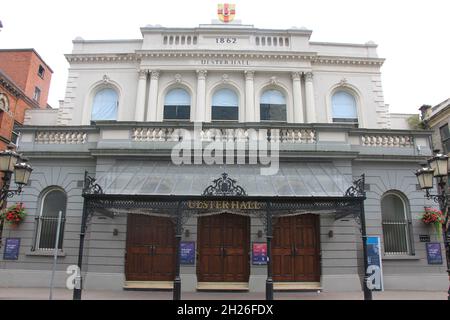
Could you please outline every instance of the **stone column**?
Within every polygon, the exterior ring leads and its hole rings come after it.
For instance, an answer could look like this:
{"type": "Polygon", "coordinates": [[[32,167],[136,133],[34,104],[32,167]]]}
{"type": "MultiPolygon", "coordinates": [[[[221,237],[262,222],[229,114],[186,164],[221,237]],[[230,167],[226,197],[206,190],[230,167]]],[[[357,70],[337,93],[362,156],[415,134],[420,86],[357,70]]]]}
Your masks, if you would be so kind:
{"type": "Polygon", "coordinates": [[[147,118],[146,120],[151,122],[156,121],[157,121],[157,102],[158,88],[158,84],[160,73],[160,71],[154,70],[150,72],[150,83],[149,96],[147,108],[147,118]]]}
{"type": "Polygon", "coordinates": [[[136,104],[135,113],[135,121],[136,121],[140,122],[145,121],[145,99],[146,87],[148,70],[139,70],[139,78],[137,90],[136,104]]]}
{"type": "Polygon", "coordinates": [[[196,111],[196,116],[195,121],[201,122],[205,122],[207,118],[206,115],[207,115],[206,108],[206,79],[207,71],[205,70],[197,70],[197,88],[196,111]]]}
{"type": "Polygon", "coordinates": [[[303,104],[302,92],[301,87],[301,73],[299,72],[294,72],[290,75],[292,76],[293,86],[293,94],[294,110],[293,115],[294,117],[293,122],[296,123],[304,123],[303,104]]]}
{"type": "Polygon", "coordinates": [[[316,118],[316,113],[314,95],[313,77],[313,73],[308,71],[305,75],[305,79],[306,99],[306,115],[307,123],[314,123],[317,121],[316,118]]]}
{"type": "Polygon", "coordinates": [[[256,120],[256,112],[254,98],[254,71],[245,71],[245,122],[255,122],[256,120]]]}

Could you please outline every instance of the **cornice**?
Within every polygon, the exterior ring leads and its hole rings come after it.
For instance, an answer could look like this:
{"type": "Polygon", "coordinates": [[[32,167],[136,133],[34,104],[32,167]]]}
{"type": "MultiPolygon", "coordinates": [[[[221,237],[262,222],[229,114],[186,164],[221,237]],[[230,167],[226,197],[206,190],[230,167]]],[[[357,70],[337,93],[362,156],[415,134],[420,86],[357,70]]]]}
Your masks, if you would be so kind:
{"type": "Polygon", "coordinates": [[[137,62],[143,59],[154,58],[186,58],[209,59],[262,59],[285,60],[300,60],[309,61],[313,64],[359,65],[372,65],[379,66],[383,65],[385,59],[379,58],[350,57],[342,56],[326,56],[318,55],[314,52],[308,53],[273,52],[251,51],[246,52],[240,51],[229,52],[217,51],[199,51],[181,50],[177,51],[157,50],[146,51],[142,50],[135,53],[121,54],[66,54],[65,57],[69,63],[91,63],[128,62],[137,62]]]}

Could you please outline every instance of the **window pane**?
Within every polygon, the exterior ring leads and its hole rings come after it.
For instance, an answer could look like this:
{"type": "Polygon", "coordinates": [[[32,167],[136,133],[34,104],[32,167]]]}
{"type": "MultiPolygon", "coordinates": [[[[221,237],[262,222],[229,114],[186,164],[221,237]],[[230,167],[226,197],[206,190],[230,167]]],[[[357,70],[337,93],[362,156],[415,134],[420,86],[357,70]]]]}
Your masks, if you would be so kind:
{"type": "Polygon", "coordinates": [[[445,125],[440,128],[440,132],[441,140],[445,140],[449,138],[450,138],[450,133],[449,128],[447,123],[446,125],[445,125]]]}
{"type": "Polygon", "coordinates": [[[338,91],[333,95],[332,100],[332,106],[333,120],[346,119],[357,119],[356,101],[354,97],[350,94],[344,91],[338,91]]]}
{"type": "Polygon", "coordinates": [[[287,116],[286,115],[286,105],[263,104],[262,104],[260,106],[260,119],[263,121],[271,120],[274,121],[286,121],[287,116]]]}
{"type": "Polygon", "coordinates": [[[238,120],[238,113],[239,115],[238,106],[238,98],[235,92],[229,89],[221,89],[214,94],[212,101],[212,120],[238,120]]]}
{"type": "Polygon", "coordinates": [[[99,91],[95,96],[93,103],[92,111],[91,120],[95,121],[96,120],[116,120],[117,118],[118,96],[115,90],[109,88],[105,89],[99,91]]]}
{"type": "Polygon", "coordinates": [[[408,245],[409,238],[408,231],[408,221],[407,221],[404,203],[397,195],[389,194],[384,196],[381,202],[382,216],[382,225],[383,231],[385,252],[389,254],[409,254],[408,245]]]}
{"type": "Polygon", "coordinates": [[[190,118],[190,106],[165,105],[164,110],[164,119],[167,120],[189,120],[190,118]]]}
{"type": "Polygon", "coordinates": [[[212,120],[238,120],[238,107],[229,107],[213,106],[212,109],[212,120]]]}
{"type": "Polygon", "coordinates": [[[39,239],[39,249],[54,249],[56,241],[57,230],[58,224],[58,219],[59,211],[63,212],[62,213],[62,218],[59,239],[58,246],[61,250],[64,234],[64,225],[66,206],[66,196],[64,192],[58,190],[54,190],[46,194],[43,200],[42,211],[39,220],[39,229],[40,234],[39,239]]]}
{"type": "Polygon", "coordinates": [[[261,99],[260,103],[263,104],[275,104],[284,105],[286,104],[284,95],[279,91],[277,90],[266,90],[261,97],[261,99]]]}
{"type": "Polygon", "coordinates": [[[167,105],[179,105],[190,106],[191,101],[189,93],[186,90],[182,89],[173,89],[166,95],[164,104],[167,105]]]}

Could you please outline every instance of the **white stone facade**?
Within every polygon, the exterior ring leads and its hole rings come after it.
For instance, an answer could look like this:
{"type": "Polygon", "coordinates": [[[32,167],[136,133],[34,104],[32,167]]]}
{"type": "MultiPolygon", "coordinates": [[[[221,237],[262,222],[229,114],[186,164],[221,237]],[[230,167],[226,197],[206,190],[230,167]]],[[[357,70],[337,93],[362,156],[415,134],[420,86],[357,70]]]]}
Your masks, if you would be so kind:
{"type": "Polygon", "coordinates": [[[388,109],[384,102],[380,76],[380,69],[384,60],[377,57],[376,45],[370,42],[365,44],[342,44],[310,42],[312,31],[303,29],[274,30],[258,29],[248,25],[201,25],[197,28],[186,29],[180,28],[145,27],[141,29],[143,38],[136,40],[102,40],[96,41],[77,39],[73,41],[74,45],[72,53],[66,56],[70,66],[64,103],[58,112],[57,123],[43,123],[29,115],[27,119],[28,124],[89,125],[92,103],[96,92],[101,88],[113,87],[119,94],[118,121],[163,122],[164,98],[169,89],[180,87],[188,91],[191,98],[191,121],[211,122],[211,101],[213,93],[220,88],[230,88],[237,93],[239,100],[239,122],[260,122],[259,102],[264,89],[277,89],[286,96],[287,123],[332,123],[331,96],[336,90],[343,89],[352,94],[357,102],[358,123],[360,128],[389,128],[389,116],[388,109]]]}

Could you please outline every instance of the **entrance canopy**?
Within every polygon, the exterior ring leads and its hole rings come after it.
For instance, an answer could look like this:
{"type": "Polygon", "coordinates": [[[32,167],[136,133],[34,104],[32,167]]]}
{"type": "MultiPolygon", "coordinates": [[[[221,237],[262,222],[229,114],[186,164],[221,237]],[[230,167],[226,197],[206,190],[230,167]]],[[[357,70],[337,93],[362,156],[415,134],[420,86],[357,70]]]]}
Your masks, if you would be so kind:
{"type": "Polygon", "coordinates": [[[247,196],[292,197],[341,197],[352,184],[351,174],[344,174],[331,162],[299,162],[281,163],[277,174],[269,176],[261,175],[260,166],[254,165],[188,165],[178,166],[168,161],[147,161],[117,160],[113,165],[105,168],[103,173],[97,173],[97,183],[102,187],[105,194],[118,195],[191,195],[196,196],[201,195],[207,186],[224,172],[237,181],[246,192],[247,196]]]}

